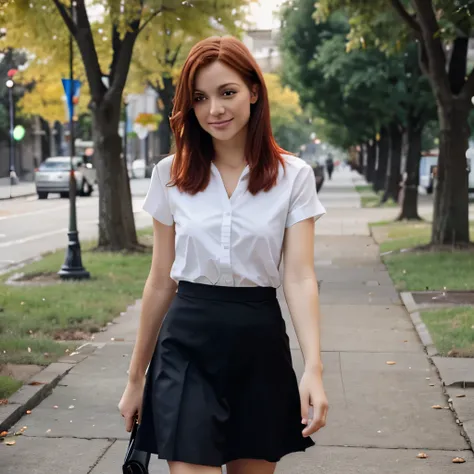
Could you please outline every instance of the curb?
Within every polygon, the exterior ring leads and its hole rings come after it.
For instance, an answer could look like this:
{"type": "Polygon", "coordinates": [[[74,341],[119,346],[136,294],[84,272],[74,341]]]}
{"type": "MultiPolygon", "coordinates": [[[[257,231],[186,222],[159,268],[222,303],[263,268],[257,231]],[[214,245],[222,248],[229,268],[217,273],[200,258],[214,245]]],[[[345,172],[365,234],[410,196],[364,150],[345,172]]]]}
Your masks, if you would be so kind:
{"type": "Polygon", "coordinates": [[[410,292],[401,292],[400,296],[421,342],[425,348],[428,358],[429,363],[433,365],[442,383],[442,387],[444,395],[447,399],[448,404],[455,417],[455,420],[460,430],[460,434],[464,437],[471,450],[474,451],[474,420],[462,420],[456,408],[457,403],[453,389],[459,388],[456,386],[447,386],[441,375],[440,369],[436,363],[435,356],[439,356],[438,350],[435,346],[427,327],[422,320],[416,304],[410,292]]]}
{"type": "Polygon", "coordinates": [[[31,410],[37,406],[47,397],[51,394],[53,390],[58,384],[70,371],[76,364],[82,361],[94,352],[99,347],[104,344],[86,343],[79,347],[67,357],[63,357],[56,362],[51,363],[40,372],[27,381],[23,386],[8,399],[8,404],[0,406],[0,432],[7,431],[23,417],[26,411],[31,410]]]}
{"type": "Polygon", "coordinates": [[[434,343],[427,327],[423,322],[417,306],[410,292],[401,292],[400,296],[405,307],[412,321],[414,327],[417,333],[420,340],[424,346],[429,357],[439,355],[438,351],[434,343]]]}
{"type": "Polygon", "coordinates": [[[0,201],[5,201],[12,200],[29,197],[35,196],[38,193],[34,192],[30,193],[24,194],[8,197],[0,197],[0,201]]]}

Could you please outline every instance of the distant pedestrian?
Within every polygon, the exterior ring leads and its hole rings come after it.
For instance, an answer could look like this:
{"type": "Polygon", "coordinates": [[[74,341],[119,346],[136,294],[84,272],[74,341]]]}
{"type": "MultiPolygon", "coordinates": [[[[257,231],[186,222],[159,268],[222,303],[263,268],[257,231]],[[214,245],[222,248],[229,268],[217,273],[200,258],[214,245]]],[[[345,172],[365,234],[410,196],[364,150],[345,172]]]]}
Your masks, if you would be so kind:
{"type": "Polygon", "coordinates": [[[334,169],[334,163],[333,158],[331,153],[329,153],[328,157],[326,160],[326,169],[328,174],[329,180],[331,180],[334,169]]]}
{"type": "Polygon", "coordinates": [[[218,474],[225,463],[229,474],[273,474],[277,461],[286,454],[304,450],[314,444],[309,436],[325,425],[328,404],[323,386],[320,350],[318,285],[314,270],[314,223],[325,211],[317,196],[314,174],[309,164],[281,149],[272,136],[267,90],[259,67],[244,44],[231,37],[213,37],[200,42],[191,49],[178,81],[171,123],[176,145],[176,153],[162,160],[154,167],[149,190],[143,208],[154,217],[154,246],[150,272],[144,288],[139,329],[130,365],[128,383],[118,406],[129,432],[138,414],[137,448],[167,460],[172,474],[218,474]],[[290,347],[276,293],[282,284],[304,357],[305,368],[299,387],[291,363],[290,347]],[[281,282],[279,268],[282,253],[284,261],[284,274],[281,282]]]}

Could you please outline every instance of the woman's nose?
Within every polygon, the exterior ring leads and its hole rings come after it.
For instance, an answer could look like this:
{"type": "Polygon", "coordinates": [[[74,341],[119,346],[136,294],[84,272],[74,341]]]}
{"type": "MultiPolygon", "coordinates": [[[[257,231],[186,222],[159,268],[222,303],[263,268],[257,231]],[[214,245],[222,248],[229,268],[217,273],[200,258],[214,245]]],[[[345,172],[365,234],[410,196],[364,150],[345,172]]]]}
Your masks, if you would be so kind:
{"type": "Polygon", "coordinates": [[[225,111],[223,106],[222,105],[219,100],[211,100],[211,106],[210,111],[211,115],[217,116],[218,115],[222,115],[224,112],[225,111]]]}

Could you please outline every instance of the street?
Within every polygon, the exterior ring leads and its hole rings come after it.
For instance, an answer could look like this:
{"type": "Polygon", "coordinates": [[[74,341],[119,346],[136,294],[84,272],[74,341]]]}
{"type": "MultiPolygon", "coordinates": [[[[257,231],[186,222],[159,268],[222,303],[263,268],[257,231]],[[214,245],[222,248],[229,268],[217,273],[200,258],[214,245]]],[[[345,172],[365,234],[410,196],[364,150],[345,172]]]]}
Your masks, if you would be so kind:
{"type": "MultiPolygon", "coordinates": [[[[11,266],[28,259],[34,258],[45,252],[49,252],[67,246],[67,232],[69,220],[69,200],[60,198],[56,195],[52,195],[46,200],[38,200],[36,196],[25,197],[8,200],[0,201],[0,272],[11,266]]],[[[77,197],[77,216],[80,241],[92,239],[97,236],[98,210],[98,194],[95,190],[91,197],[77,197]]],[[[141,211],[141,205],[148,189],[149,179],[135,179],[130,181],[131,185],[133,204],[137,227],[145,227],[151,225],[151,218],[141,211]]]]}

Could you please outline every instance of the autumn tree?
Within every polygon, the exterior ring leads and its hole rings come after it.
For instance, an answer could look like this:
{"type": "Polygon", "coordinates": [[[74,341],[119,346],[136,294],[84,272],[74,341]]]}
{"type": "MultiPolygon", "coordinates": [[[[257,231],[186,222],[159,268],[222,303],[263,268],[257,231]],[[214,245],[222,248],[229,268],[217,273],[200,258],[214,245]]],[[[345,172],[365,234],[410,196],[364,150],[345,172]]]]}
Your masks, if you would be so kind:
{"type": "Polygon", "coordinates": [[[123,92],[127,79],[135,45],[140,35],[162,15],[171,14],[184,23],[218,21],[222,12],[237,11],[243,2],[239,0],[194,0],[190,1],[174,0],[116,0],[98,1],[74,0],[73,3],[61,0],[4,0],[1,5],[7,41],[28,49],[30,53],[52,64],[60,60],[66,65],[68,51],[66,37],[72,35],[81,59],[90,93],[89,106],[92,116],[99,191],[99,247],[112,250],[133,249],[138,245],[125,165],[121,157],[122,141],[118,131],[123,92]],[[102,49],[106,49],[105,53],[101,54],[102,49]]]}

